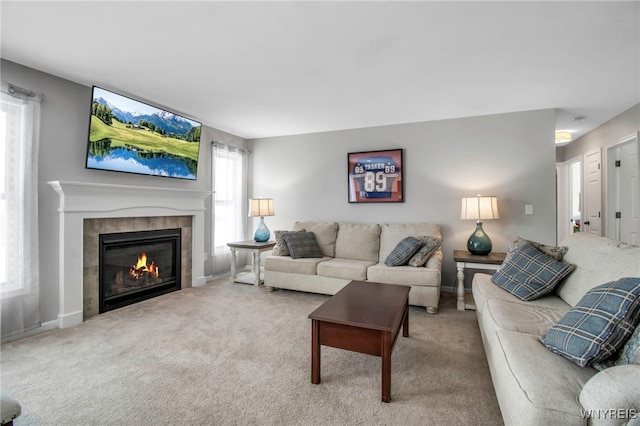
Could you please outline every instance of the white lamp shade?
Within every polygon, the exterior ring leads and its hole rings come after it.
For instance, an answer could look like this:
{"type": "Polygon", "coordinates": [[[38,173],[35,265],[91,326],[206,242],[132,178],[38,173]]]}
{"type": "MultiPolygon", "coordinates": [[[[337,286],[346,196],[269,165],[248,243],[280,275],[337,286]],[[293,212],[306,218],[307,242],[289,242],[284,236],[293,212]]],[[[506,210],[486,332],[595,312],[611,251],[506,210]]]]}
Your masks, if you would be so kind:
{"type": "Polygon", "coordinates": [[[477,197],[462,198],[461,213],[461,219],[477,220],[494,219],[499,219],[499,215],[497,203],[497,197],[493,196],[482,196],[478,195],[477,197]]]}
{"type": "Polygon", "coordinates": [[[274,206],[272,198],[259,198],[257,199],[250,199],[249,214],[250,217],[274,216],[274,206]]]}

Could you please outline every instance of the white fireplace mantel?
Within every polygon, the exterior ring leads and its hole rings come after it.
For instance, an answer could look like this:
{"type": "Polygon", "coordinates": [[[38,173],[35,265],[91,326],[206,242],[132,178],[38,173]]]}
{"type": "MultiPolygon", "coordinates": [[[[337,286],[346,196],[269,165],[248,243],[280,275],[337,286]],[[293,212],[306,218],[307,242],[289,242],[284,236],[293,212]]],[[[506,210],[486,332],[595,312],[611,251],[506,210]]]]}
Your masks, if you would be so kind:
{"type": "Polygon", "coordinates": [[[83,265],[81,260],[83,253],[83,221],[87,218],[102,218],[164,216],[193,216],[192,256],[192,268],[193,286],[203,285],[207,282],[204,273],[204,245],[205,225],[204,220],[205,200],[212,192],[183,189],[61,181],[49,181],[48,184],[60,195],[59,215],[59,303],[58,326],[64,328],[73,326],[82,322],[83,314],[83,265]]]}

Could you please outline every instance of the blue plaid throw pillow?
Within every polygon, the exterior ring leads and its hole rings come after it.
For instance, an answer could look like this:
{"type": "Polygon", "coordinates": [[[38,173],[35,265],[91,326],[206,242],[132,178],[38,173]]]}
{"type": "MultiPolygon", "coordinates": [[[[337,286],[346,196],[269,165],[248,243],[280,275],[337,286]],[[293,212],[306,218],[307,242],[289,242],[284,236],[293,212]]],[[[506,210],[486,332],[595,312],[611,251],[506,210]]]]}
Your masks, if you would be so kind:
{"type": "Polygon", "coordinates": [[[574,308],[569,311],[539,339],[550,350],[574,362],[582,367],[605,360],[620,350],[633,333],[640,321],[640,278],[624,278],[595,287],[587,292],[574,308]]]}
{"type": "Polygon", "coordinates": [[[319,258],[323,257],[323,253],[317,242],[314,232],[287,232],[282,235],[289,249],[290,255],[293,259],[302,258],[319,258]]]}
{"type": "Polygon", "coordinates": [[[531,301],[551,292],[562,279],[574,270],[574,265],[558,261],[542,252],[529,243],[526,243],[512,253],[511,258],[502,264],[501,269],[492,276],[492,281],[499,286],[524,301],[531,301]]]}
{"type": "Polygon", "coordinates": [[[400,241],[384,261],[387,266],[398,266],[406,264],[409,260],[420,248],[422,244],[419,240],[413,237],[407,237],[400,241]]]}

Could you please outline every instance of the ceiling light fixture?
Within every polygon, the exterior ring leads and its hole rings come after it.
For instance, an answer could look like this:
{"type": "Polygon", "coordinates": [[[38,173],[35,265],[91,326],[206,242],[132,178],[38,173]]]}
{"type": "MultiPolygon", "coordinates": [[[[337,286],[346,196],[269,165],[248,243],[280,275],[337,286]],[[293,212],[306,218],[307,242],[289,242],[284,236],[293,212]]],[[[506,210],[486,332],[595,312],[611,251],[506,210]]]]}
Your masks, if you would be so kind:
{"type": "Polygon", "coordinates": [[[572,140],[572,133],[569,131],[563,130],[559,130],[555,132],[555,141],[556,143],[560,143],[571,142],[572,140]]]}

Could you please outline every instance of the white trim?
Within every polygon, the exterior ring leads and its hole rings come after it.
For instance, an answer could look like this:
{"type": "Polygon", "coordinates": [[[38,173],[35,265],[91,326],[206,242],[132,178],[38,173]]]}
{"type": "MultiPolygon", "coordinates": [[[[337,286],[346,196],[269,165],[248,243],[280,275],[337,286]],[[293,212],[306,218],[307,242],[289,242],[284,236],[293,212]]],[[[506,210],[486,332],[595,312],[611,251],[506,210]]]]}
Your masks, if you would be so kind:
{"type": "Polygon", "coordinates": [[[59,323],[58,320],[52,320],[42,324],[38,327],[19,334],[15,334],[6,336],[2,339],[2,343],[6,343],[12,341],[21,339],[42,333],[44,332],[53,330],[59,327],[59,323]]]}

